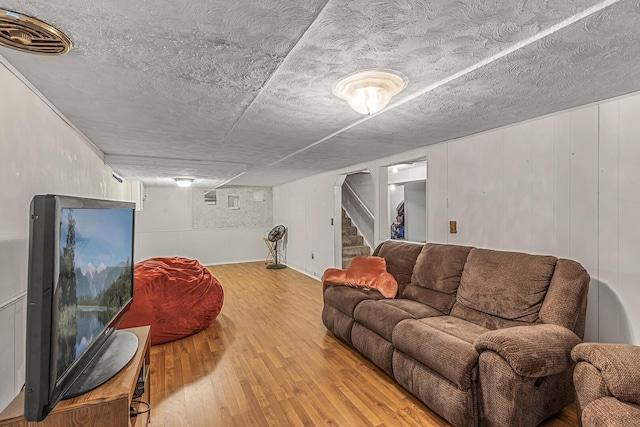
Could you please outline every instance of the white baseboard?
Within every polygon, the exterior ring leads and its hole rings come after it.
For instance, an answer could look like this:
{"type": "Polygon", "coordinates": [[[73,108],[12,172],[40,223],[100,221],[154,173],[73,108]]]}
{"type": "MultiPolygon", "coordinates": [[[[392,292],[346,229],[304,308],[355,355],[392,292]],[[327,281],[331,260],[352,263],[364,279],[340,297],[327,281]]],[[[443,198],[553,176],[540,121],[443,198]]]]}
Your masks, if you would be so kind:
{"type": "Polygon", "coordinates": [[[205,266],[221,265],[234,264],[243,263],[260,262],[258,261],[264,262],[264,259],[250,259],[248,260],[240,260],[221,262],[217,262],[207,263],[201,262],[201,264],[205,266]]]}
{"type": "Polygon", "coordinates": [[[307,276],[320,282],[321,281],[321,277],[318,277],[311,274],[305,271],[300,269],[293,266],[288,265],[288,267],[298,272],[307,276]]]}

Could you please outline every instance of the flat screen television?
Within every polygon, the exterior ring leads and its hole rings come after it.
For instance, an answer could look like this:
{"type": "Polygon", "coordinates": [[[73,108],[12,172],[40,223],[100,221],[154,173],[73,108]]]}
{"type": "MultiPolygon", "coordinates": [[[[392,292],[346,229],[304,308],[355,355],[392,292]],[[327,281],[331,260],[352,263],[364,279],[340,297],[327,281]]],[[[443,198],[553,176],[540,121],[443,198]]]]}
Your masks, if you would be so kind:
{"type": "Polygon", "coordinates": [[[39,421],[45,418],[60,400],[85,393],[105,382],[125,366],[137,351],[137,337],[129,332],[116,329],[133,301],[133,261],[135,204],[131,203],[54,195],[36,195],[31,202],[27,302],[26,376],[25,383],[25,420],[39,421]]]}

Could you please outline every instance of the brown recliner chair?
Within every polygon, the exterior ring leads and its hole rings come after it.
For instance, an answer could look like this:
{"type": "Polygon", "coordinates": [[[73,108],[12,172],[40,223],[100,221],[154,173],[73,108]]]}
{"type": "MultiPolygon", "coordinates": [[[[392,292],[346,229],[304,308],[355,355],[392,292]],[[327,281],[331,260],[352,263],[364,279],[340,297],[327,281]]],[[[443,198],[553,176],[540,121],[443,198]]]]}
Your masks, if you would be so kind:
{"type": "Polygon", "coordinates": [[[577,397],[576,402],[579,421],[583,427],[619,427],[640,426],[640,347],[629,345],[593,343],[582,343],[573,348],[571,355],[576,364],[574,372],[574,383],[577,397]]]}

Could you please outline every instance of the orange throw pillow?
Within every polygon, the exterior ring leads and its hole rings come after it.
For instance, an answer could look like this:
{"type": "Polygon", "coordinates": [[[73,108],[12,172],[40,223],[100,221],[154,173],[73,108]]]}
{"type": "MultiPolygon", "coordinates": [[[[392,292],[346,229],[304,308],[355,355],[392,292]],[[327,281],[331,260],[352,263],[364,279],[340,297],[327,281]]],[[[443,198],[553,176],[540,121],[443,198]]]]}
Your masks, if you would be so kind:
{"type": "Polygon", "coordinates": [[[328,285],[341,285],[359,288],[370,289],[374,289],[378,291],[386,298],[394,298],[398,290],[398,284],[394,277],[386,271],[386,262],[384,258],[373,256],[360,256],[352,259],[346,270],[330,268],[325,271],[322,277],[322,282],[328,285]]]}

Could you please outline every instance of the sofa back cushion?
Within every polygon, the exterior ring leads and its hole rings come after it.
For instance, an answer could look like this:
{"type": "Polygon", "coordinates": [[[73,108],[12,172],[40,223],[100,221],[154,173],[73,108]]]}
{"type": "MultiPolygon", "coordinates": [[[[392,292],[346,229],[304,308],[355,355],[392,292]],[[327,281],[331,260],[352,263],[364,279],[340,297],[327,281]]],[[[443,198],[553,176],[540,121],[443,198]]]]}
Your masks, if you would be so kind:
{"type": "Polygon", "coordinates": [[[401,298],[410,299],[430,306],[448,315],[454,303],[467,257],[472,248],[464,246],[427,243],[422,249],[417,258],[410,282],[400,294],[401,298]]]}
{"type": "Polygon", "coordinates": [[[381,243],[374,251],[373,256],[378,256],[384,258],[386,263],[387,272],[391,274],[395,278],[398,283],[400,290],[404,289],[405,285],[410,282],[413,270],[416,260],[422,249],[423,245],[411,243],[390,240],[381,243]]]}
{"type": "Polygon", "coordinates": [[[558,259],[551,282],[545,300],[539,313],[541,322],[563,326],[571,330],[582,339],[584,336],[586,313],[587,297],[589,289],[590,276],[583,266],[574,261],[566,259],[558,259]]]}
{"type": "Polygon", "coordinates": [[[557,260],[555,257],[482,249],[471,249],[465,265],[452,314],[470,321],[480,322],[486,327],[493,329],[497,327],[512,326],[516,323],[540,323],[539,314],[552,278],[557,260]]]}

